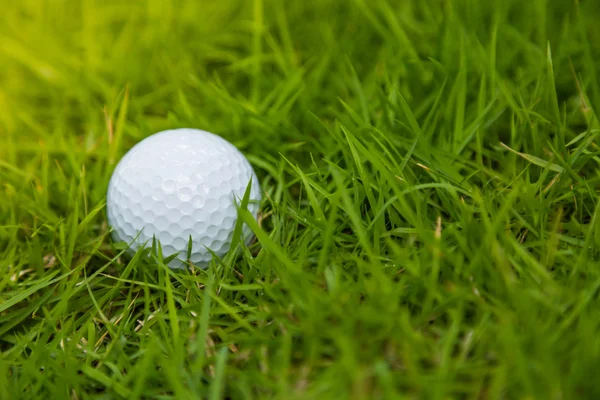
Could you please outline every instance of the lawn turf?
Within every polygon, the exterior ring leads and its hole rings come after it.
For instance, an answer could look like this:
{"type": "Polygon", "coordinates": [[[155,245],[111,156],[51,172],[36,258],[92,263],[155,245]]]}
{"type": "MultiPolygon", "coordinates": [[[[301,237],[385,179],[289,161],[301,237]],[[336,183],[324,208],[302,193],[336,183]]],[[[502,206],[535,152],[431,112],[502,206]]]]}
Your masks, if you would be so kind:
{"type": "Polygon", "coordinates": [[[333,0],[171,1],[30,0],[4,2],[0,21],[0,399],[190,399],[194,398],[361,399],[600,399],[600,223],[599,124],[595,112],[600,100],[600,2],[581,0],[333,0]],[[241,213],[259,239],[248,247],[240,247],[206,271],[172,272],[159,254],[139,252],[131,261],[122,256],[124,248],[110,240],[104,205],[108,179],[120,157],[138,141],[156,131],[180,127],[202,128],[222,135],[246,153],[260,178],[264,197],[259,224],[241,213]]]}

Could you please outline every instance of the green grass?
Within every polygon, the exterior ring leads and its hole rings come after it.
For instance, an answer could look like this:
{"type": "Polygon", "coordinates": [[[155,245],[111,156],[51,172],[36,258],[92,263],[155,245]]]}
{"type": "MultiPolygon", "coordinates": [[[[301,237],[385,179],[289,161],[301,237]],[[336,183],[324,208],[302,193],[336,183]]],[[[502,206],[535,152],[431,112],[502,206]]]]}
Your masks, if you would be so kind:
{"type": "Polygon", "coordinates": [[[586,0],[461,0],[169,1],[32,0],[4,3],[0,18],[0,399],[189,399],[193,398],[364,399],[600,399],[600,224],[599,123],[595,112],[600,101],[600,5],[586,0]],[[241,212],[259,239],[249,247],[239,248],[208,270],[170,271],[160,257],[140,252],[130,262],[110,239],[104,204],[108,179],[119,158],[136,142],[157,131],[178,127],[202,128],[222,135],[245,152],[258,173],[264,195],[259,224],[241,212]]]}

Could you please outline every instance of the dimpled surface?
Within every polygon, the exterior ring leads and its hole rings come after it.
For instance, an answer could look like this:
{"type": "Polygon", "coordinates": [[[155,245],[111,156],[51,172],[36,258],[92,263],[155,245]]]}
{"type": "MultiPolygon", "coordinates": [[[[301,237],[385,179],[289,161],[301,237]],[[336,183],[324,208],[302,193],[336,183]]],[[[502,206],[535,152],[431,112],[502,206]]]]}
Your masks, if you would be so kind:
{"type": "MultiPolygon", "coordinates": [[[[146,244],[151,245],[154,236],[160,243],[165,257],[177,253],[178,257],[170,263],[170,267],[177,268],[185,266],[182,262],[187,260],[188,243],[190,236],[192,241],[192,252],[190,262],[204,268],[213,257],[208,248],[221,258],[229,249],[237,216],[236,202],[241,200],[250,181],[252,185],[248,209],[256,218],[261,197],[258,180],[249,162],[232,144],[219,136],[208,132],[194,129],[175,129],[161,132],[150,136],[137,144],[121,159],[110,180],[107,196],[107,215],[115,240],[130,243],[133,251],[146,244]]],[[[250,230],[244,225],[244,235],[249,238],[250,230]]]]}

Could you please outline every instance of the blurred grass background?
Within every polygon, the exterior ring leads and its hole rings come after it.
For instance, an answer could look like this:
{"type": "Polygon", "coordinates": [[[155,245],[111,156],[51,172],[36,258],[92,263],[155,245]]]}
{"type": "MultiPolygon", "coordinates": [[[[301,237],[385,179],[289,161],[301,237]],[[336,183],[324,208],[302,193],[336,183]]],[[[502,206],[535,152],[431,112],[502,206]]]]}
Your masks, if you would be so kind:
{"type": "Polygon", "coordinates": [[[0,26],[0,398],[411,398],[417,399],[598,398],[600,391],[595,375],[600,355],[598,187],[598,135],[600,3],[586,0],[481,1],[461,0],[174,1],[29,0],[3,3],[0,26]],[[152,133],[174,127],[199,127],[225,136],[248,156],[260,177],[265,197],[258,244],[239,250],[208,271],[174,274],[157,259],[123,260],[109,239],[103,205],[108,180],[117,161],[133,144],[152,133]]]}

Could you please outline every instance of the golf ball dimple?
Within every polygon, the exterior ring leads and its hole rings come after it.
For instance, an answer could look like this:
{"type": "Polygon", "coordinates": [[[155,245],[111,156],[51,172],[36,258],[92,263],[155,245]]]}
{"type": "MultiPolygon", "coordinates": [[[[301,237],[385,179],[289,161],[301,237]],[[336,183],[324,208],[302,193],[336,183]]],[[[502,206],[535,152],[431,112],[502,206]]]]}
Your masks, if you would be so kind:
{"type": "MultiPolygon", "coordinates": [[[[133,147],[119,162],[110,180],[107,196],[107,216],[114,240],[128,242],[132,252],[145,245],[150,245],[154,237],[160,243],[165,257],[176,253],[178,257],[168,264],[173,268],[181,268],[188,259],[188,245],[190,238],[192,243],[190,261],[200,267],[206,267],[212,258],[211,251],[221,258],[229,251],[237,218],[236,202],[241,201],[248,185],[251,184],[249,210],[256,219],[261,198],[258,180],[249,162],[237,148],[221,137],[205,131],[194,129],[176,129],[161,132],[148,137],[133,147]]],[[[242,232],[247,241],[250,236],[250,231],[245,225],[242,232]]]]}

